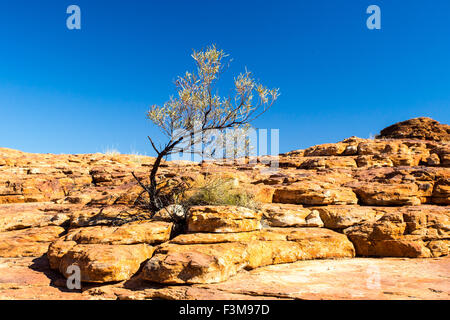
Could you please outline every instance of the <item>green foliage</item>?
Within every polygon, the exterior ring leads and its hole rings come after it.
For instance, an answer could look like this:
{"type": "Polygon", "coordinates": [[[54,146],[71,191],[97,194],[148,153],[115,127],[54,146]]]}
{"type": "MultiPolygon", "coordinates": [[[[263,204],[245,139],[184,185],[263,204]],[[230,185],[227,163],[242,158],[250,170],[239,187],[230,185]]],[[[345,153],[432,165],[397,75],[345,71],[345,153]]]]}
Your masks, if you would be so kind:
{"type": "Polygon", "coordinates": [[[203,144],[214,135],[214,131],[228,129],[240,129],[243,134],[249,127],[249,123],[265,113],[279,97],[279,90],[267,88],[253,78],[252,73],[246,70],[235,78],[230,97],[218,95],[217,84],[221,74],[227,69],[231,61],[225,53],[213,45],[204,50],[193,52],[192,56],[198,69],[192,73],[186,72],[184,76],[179,76],[175,82],[177,94],[164,104],[151,106],[146,117],[154,123],[165,135],[169,137],[171,142],[176,141],[180,138],[191,139],[189,142],[183,141],[186,145],[183,149],[176,145],[165,151],[167,156],[170,152],[187,152],[191,146],[201,141],[192,140],[190,134],[198,126],[202,134],[203,144]],[[187,131],[189,135],[185,136],[187,131]]]}
{"type": "Polygon", "coordinates": [[[198,205],[228,205],[246,207],[252,209],[258,209],[260,204],[254,199],[254,195],[246,190],[235,185],[234,179],[216,178],[209,178],[199,186],[193,189],[192,195],[187,198],[184,202],[184,206],[188,207],[198,205]]]}

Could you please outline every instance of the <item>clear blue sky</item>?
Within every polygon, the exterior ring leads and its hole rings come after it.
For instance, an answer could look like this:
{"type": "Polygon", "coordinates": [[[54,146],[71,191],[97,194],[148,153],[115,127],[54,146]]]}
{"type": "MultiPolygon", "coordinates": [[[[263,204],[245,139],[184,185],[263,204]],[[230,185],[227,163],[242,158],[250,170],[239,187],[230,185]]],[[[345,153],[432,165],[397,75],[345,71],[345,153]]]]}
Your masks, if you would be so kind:
{"type": "Polygon", "coordinates": [[[144,117],[149,105],[163,103],[173,91],[173,81],[176,76],[194,68],[190,54],[192,49],[199,49],[213,43],[234,57],[231,75],[248,67],[265,85],[279,87],[282,95],[271,111],[255,123],[258,128],[280,128],[280,151],[284,152],[321,143],[335,142],[353,135],[366,138],[390,124],[413,117],[428,116],[445,123],[450,123],[450,0],[398,1],[364,0],[250,1],[176,0],[159,1],[63,0],[0,0],[0,146],[31,152],[54,153],[92,153],[114,148],[123,153],[136,152],[153,155],[145,136],[158,137],[158,132],[144,117]],[[66,8],[72,4],[80,5],[82,13],[82,31],[71,31],[66,28],[66,8]],[[382,12],[382,29],[371,31],[366,28],[366,8],[372,4],[380,5],[382,12]]]}

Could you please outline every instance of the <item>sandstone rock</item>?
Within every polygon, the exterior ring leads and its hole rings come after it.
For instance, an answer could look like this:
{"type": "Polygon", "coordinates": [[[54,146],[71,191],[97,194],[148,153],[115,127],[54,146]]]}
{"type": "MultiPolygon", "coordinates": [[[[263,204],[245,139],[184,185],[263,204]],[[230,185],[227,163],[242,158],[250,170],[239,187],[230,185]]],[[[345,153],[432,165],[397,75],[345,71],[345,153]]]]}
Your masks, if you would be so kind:
{"type": "Polygon", "coordinates": [[[275,190],[273,187],[262,185],[252,185],[249,189],[253,191],[255,198],[254,200],[261,203],[272,203],[275,190]]]}
{"type": "Polygon", "coordinates": [[[432,202],[435,204],[446,205],[450,205],[450,178],[443,178],[438,180],[434,186],[434,189],[432,195],[432,202]]]}
{"type": "Polygon", "coordinates": [[[322,227],[323,223],[318,215],[318,212],[314,212],[302,206],[285,204],[269,204],[262,206],[264,222],[271,227],[322,227]]]}
{"type": "Polygon", "coordinates": [[[70,299],[111,300],[138,300],[153,299],[176,300],[254,300],[267,299],[336,300],[373,299],[394,300],[401,299],[405,300],[416,299],[425,300],[448,299],[449,291],[448,271],[450,267],[450,257],[432,259],[374,258],[299,261],[291,264],[279,264],[241,272],[227,281],[213,284],[163,286],[149,286],[148,282],[132,281],[116,284],[96,285],[91,289],[83,283],[81,291],[67,291],[54,285],[59,282],[65,287],[65,280],[49,269],[44,259],[38,261],[34,258],[0,259],[0,299],[19,299],[34,300],[38,299],[55,300],[70,299]]]}
{"type": "Polygon", "coordinates": [[[440,160],[439,156],[435,153],[433,153],[428,157],[426,158],[426,162],[428,166],[439,166],[440,164],[440,160]]]}
{"type": "Polygon", "coordinates": [[[175,221],[183,219],[186,215],[185,209],[180,205],[169,205],[168,207],[164,208],[157,212],[153,218],[153,219],[158,220],[170,222],[175,220],[175,221]]]}
{"type": "Polygon", "coordinates": [[[325,144],[319,145],[312,147],[309,148],[304,151],[304,155],[305,157],[316,156],[334,156],[343,154],[347,147],[347,144],[343,143],[337,143],[333,144],[325,144]]]}
{"type": "Polygon", "coordinates": [[[139,270],[141,263],[150,258],[155,249],[147,244],[159,243],[169,240],[172,224],[167,222],[159,221],[136,221],[119,226],[121,227],[101,226],[87,227],[70,230],[67,235],[52,243],[47,254],[51,268],[58,270],[68,277],[67,268],[73,264],[81,267],[82,281],[87,282],[100,283],[127,280],[139,270]]]}
{"type": "MultiPolygon", "coordinates": [[[[39,257],[47,251],[50,266],[56,270],[65,269],[69,263],[78,263],[83,267],[84,281],[103,282],[128,280],[151,255],[154,249],[148,244],[160,244],[152,260],[153,275],[147,277],[155,282],[183,284],[202,284],[198,286],[148,289],[148,281],[137,292],[145,291],[144,296],[159,298],[214,297],[251,297],[248,274],[272,264],[279,264],[279,271],[297,279],[304,277],[308,270],[290,274],[290,267],[281,265],[299,260],[353,257],[355,248],[359,256],[437,258],[449,254],[449,213],[450,146],[445,131],[448,125],[438,125],[432,121],[415,119],[396,126],[379,139],[372,140],[353,137],[337,143],[321,145],[280,155],[278,169],[273,171],[268,161],[275,157],[244,158],[237,162],[213,163],[163,162],[157,179],[174,184],[183,180],[190,187],[211,177],[231,179],[238,186],[253,193],[256,201],[261,202],[261,212],[225,207],[208,212],[204,210],[190,216],[190,233],[180,235],[169,241],[169,216],[161,211],[155,218],[160,221],[149,221],[150,213],[132,206],[142,191],[130,172],[146,180],[154,158],[122,155],[55,155],[33,154],[0,148],[0,255],[11,256],[19,263],[26,256],[39,257]],[[234,281],[229,293],[206,283],[225,280],[234,275],[248,281],[240,286],[234,281]],[[68,234],[59,238],[65,231],[57,226],[67,227],[67,219],[71,219],[68,234]],[[259,229],[262,214],[264,223],[269,229],[259,229]],[[322,224],[343,234],[320,228],[322,224]]],[[[262,288],[254,285],[256,297],[298,298],[315,296],[311,291],[298,291],[306,281],[294,282],[296,286],[284,286],[291,280],[285,278],[262,288]]],[[[4,288],[2,278],[8,286],[15,286],[2,271],[0,278],[0,296],[40,295],[39,288],[18,284],[20,289],[4,288]]],[[[112,288],[128,291],[124,284],[113,284],[86,290],[82,294],[96,298],[115,299],[117,293],[112,288]]],[[[325,296],[350,297],[337,294],[329,285],[319,293],[325,296]]],[[[42,284],[43,297],[61,296],[43,288],[48,284],[42,284]]],[[[419,297],[427,296],[408,287],[407,293],[419,297]]],[[[324,265],[335,266],[333,262],[323,261],[324,265]]],[[[350,291],[365,296],[366,291],[350,291]]],[[[357,272],[351,279],[364,276],[357,272]]],[[[330,276],[334,270],[320,273],[330,276]]],[[[274,274],[272,280],[284,274],[274,274]]],[[[417,283],[423,283],[423,278],[417,278],[417,283]]],[[[347,288],[341,284],[340,293],[347,288]]],[[[21,269],[27,280],[29,275],[21,269]]],[[[59,275],[48,271],[49,276],[59,275]]]]}
{"type": "Polygon", "coordinates": [[[362,204],[367,205],[377,205],[381,206],[398,205],[420,205],[421,201],[418,196],[418,187],[415,183],[403,184],[388,184],[372,183],[358,186],[353,190],[358,196],[362,204]]]}
{"type": "Polygon", "coordinates": [[[38,207],[34,206],[14,205],[2,205],[0,208],[0,232],[10,231],[36,227],[55,226],[59,226],[68,222],[69,218],[66,214],[58,213],[49,213],[41,211],[38,207]]]}
{"type": "Polygon", "coordinates": [[[307,159],[302,157],[282,156],[281,156],[278,164],[280,168],[299,168],[307,159]]]}
{"type": "Polygon", "coordinates": [[[50,268],[55,270],[59,270],[60,263],[65,254],[67,254],[71,249],[77,245],[78,244],[74,241],[66,241],[66,236],[55,241],[49,245],[48,250],[46,255],[49,261],[50,268]]]}
{"type": "Polygon", "coordinates": [[[393,154],[398,153],[401,148],[405,148],[401,141],[386,141],[369,140],[359,143],[357,152],[359,156],[366,155],[382,155],[393,154]]]}
{"type": "Polygon", "coordinates": [[[8,258],[21,257],[38,257],[46,253],[51,242],[57,239],[65,231],[62,227],[56,226],[46,226],[48,227],[36,228],[32,228],[14,231],[4,232],[0,233],[0,257],[8,258]]]}
{"type": "Polygon", "coordinates": [[[26,257],[24,258],[0,258],[0,300],[86,300],[94,298],[84,294],[79,290],[67,290],[65,278],[49,269],[48,263],[45,257],[35,258],[37,257],[26,257]],[[57,282],[62,282],[62,288],[56,286],[57,282]]]}
{"type": "Polygon", "coordinates": [[[300,260],[322,259],[345,258],[349,258],[354,257],[355,253],[353,246],[344,235],[332,231],[327,229],[317,228],[284,228],[280,230],[277,228],[267,230],[265,235],[263,234],[262,238],[276,236],[286,236],[284,240],[260,241],[252,241],[248,243],[248,254],[249,260],[246,269],[252,269],[273,264],[291,263],[300,260]]]}
{"type": "Polygon", "coordinates": [[[363,224],[345,229],[344,232],[354,244],[358,255],[366,256],[409,257],[413,258],[439,256],[448,252],[447,242],[450,237],[450,226],[449,221],[450,213],[446,210],[439,207],[425,206],[424,208],[412,207],[401,208],[395,211],[391,209],[378,220],[363,223],[363,224]]]}
{"type": "Polygon", "coordinates": [[[331,229],[335,229],[340,230],[363,222],[370,221],[374,221],[381,217],[384,214],[377,212],[376,208],[348,205],[339,206],[337,205],[329,205],[331,206],[318,207],[310,208],[318,211],[323,222],[325,227],[331,229]]]}
{"type": "Polygon", "coordinates": [[[354,192],[349,188],[339,187],[329,184],[320,184],[313,182],[299,182],[287,186],[281,187],[275,190],[273,201],[275,203],[295,204],[312,205],[350,204],[356,204],[358,200],[354,192]]]}
{"type": "MultiPolygon", "coordinates": [[[[187,245],[200,244],[214,244],[219,243],[242,242],[247,242],[255,240],[265,240],[269,239],[278,240],[282,240],[286,238],[280,234],[278,237],[273,237],[267,236],[266,229],[263,229],[259,231],[244,232],[232,233],[201,233],[183,234],[179,235],[170,241],[171,244],[187,245]]],[[[161,246],[164,247],[165,243],[161,246]]]]}
{"type": "Polygon", "coordinates": [[[128,297],[132,299],[149,299],[204,300],[217,299],[224,300],[261,299],[265,298],[278,299],[323,300],[431,300],[437,299],[447,300],[450,293],[448,276],[448,271],[450,267],[450,257],[435,259],[418,259],[414,260],[394,258],[374,259],[367,258],[311,261],[301,261],[290,264],[273,265],[253,270],[249,272],[242,272],[227,281],[215,284],[186,286],[174,286],[161,289],[152,289],[124,292],[122,297],[128,297]]]}
{"type": "Polygon", "coordinates": [[[450,145],[447,144],[447,145],[440,146],[436,148],[436,152],[439,156],[440,160],[440,165],[444,167],[450,167],[450,145]]]}
{"type": "Polygon", "coordinates": [[[247,252],[245,244],[233,243],[188,245],[168,245],[161,249],[145,264],[142,275],[143,279],[159,283],[173,284],[192,283],[211,283],[223,281],[234,275],[245,266],[247,252]]]}
{"type": "Polygon", "coordinates": [[[176,238],[171,242],[160,247],[153,258],[148,261],[143,270],[142,278],[154,282],[169,284],[196,283],[213,283],[223,281],[236,274],[239,270],[256,268],[267,265],[293,262],[297,260],[354,257],[354,248],[345,235],[336,233],[330,230],[319,228],[270,228],[258,232],[235,234],[225,234],[221,236],[208,236],[204,234],[182,235],[180,240],[176,238]]]}
{"type": "Polygon", "coordinates": [[[157,221],[138,221],[134,222],[128,223],[118,227],[98,226],[81,228],[77,230],[73,230],[65,239],[69,241],[74,241],[79,244],[100,244],[123,245],[145,243],[150,244],[161,243],[169,240],[172,226],[172,223],[157,221]]]}
{"type": "Polygon", "coordinates": [[[440,124],[439,122],[429,118],[421,117],[397,123],[382,130],[377,138],[385,138],[404,139],[406,138],[423,140],[446,141],[450,141],[450,126],[445,124],[440,124]]]}
{"type": "Polygon", "coordinates": [[[236,232],[251,231],[260,229],[261,227],[260,221],[262,216],[261,212],[252,210],[247,208],[232,206],[194,206],[188,211],[187,224],[188,232],[215,232],[219,233],[226,232],[236,232]]]}
{"type": "Polygon", "coordinates": [[[394,166],[394,164],[390,158],[386,155],[361,155],[356,158],[356,162],[358,167],[390,167],[394,166]]]}
{"type": "Polygon", "coordinates": [[[302,162],[299,168],[304,169],[310,169],[331,168],[356,168],[357,166],[355,159],[352,157],[315,157],[306,160],[302,162]]]}
{"type": "Polygon", "coordinates": [[[137,218],[144,220],[150,219],[150,213],[137,208],[122,206],[110,206],[101,208],[95,207],[84,207],[80,210],[76,210],[71,216],[70,225],[73,228],[102,225],[121,224],[128,222],[133,221],[137,218]]]}
{"type": "Polygon", "coordinates": [[[142,263],[152,256],[154,248],[146,244],[128,245],[113,245],[91,244],[78,244],[73,247],[62,256],[59,262],[59,271],[67,277],[72,274],[67,272],[69,267],[73,265],[78,266],[81,272],[81,281],[93,283],[102,283],[127,280],[138,271],[142,263]]]}

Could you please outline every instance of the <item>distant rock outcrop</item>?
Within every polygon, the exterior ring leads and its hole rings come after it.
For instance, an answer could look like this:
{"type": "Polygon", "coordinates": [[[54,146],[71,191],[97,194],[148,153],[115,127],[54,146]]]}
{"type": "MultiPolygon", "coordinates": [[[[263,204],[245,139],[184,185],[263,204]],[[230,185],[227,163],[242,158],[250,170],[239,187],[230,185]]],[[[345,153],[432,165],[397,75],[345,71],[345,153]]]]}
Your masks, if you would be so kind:
{"type": "Polygon", "coordinates": [[[397,123],[382,130],[376,138],[399,139],[413,139],[437,141],[450,141],[450,125],[442,124],[435,120],[425,117],[420,117],[397,123]]]}

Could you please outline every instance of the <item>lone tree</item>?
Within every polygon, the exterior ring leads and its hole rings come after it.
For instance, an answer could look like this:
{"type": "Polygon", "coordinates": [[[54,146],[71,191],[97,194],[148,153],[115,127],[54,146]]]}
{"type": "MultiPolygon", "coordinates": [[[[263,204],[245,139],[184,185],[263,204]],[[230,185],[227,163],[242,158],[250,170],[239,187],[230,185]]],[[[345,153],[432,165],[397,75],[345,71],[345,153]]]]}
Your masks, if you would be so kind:
{"type": "MultiPolygon", "coordinates": [[[[223,148],[222,139],[212,140],[213,133],[227,129],[237,129],[242,132],[249,128],[249,123],[265,113],[273,104],[279,96],[278,89],[269,89],[257,82],[247,70],[234,78],[233,95],[226,97],[219,96],[215,86],[220,76],[229,65],[231,61],[225,53],[212,45],[205,50],[193,52],[192,57],[195,61],[197,69],[195,74],[187,72],[183,77],[178,77],[175,82],[178,97],[173,97],[161,106],[152,105],[146,116],[168,137],[168,142],[158,148],[150,137],[148,138],[157,155],[149,176],[150,184],[146,185],[133,173],[134,177],[149,196],[149,209],[153,215],[158,211],[170,204],[161,194],[161,184],[157,180],[157,173],[163,159],[172,154],[182,152],[191,153],[200,152],[192,149],[200,142],[209,147],[209,152],[212,156],[216,149],[210,147],[215,144],[217,148],[223,148]]],[[[207,152],[205,148],[200,151],[203,155],[207,152]]]]}

